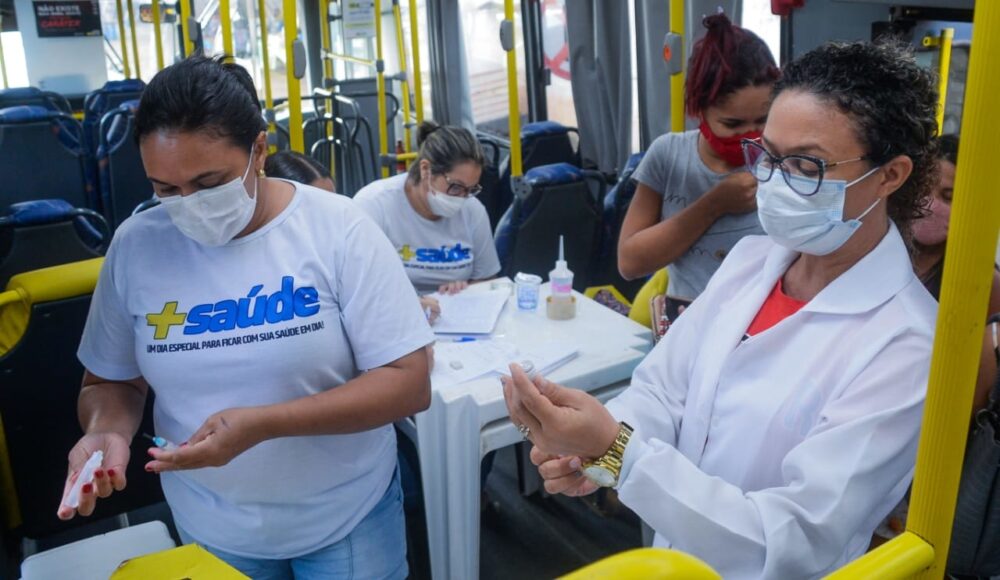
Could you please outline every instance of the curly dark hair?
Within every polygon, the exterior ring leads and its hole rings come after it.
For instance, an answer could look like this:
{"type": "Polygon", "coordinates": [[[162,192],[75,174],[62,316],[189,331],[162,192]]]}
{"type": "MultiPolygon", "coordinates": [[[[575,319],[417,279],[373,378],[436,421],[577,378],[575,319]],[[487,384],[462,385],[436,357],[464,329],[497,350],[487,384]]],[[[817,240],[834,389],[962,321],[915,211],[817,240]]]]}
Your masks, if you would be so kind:
{"type": "Polygon", "coordinates": [[[876,164],[882,164],[899,155],[907,155],[913,161],[913,171],[904,184],[888,198],[887,206],[889,215],[908,241],[911,222],[925,215],[925,199],[936,184],[938,147],[936,113],[938,102],[935,74],[916,64],[911,48],[896,39],[888,38],[875,42],[829,43],[811,51],[787,65],[775,86],[774,97],[786,90],[805,91],[835,105],[854,122],[859,138],[867,147],[869,159],[876,164]]]}

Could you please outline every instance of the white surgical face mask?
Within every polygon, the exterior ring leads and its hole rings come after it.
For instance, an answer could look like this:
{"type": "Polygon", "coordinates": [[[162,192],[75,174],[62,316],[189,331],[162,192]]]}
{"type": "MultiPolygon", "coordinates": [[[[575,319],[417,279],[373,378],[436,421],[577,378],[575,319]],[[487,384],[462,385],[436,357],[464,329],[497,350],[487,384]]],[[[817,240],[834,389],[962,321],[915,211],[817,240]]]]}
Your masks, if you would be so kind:
{"type": "Polygon", "coordinates": [[[245,186],[245,181],[253,161],[253,148],[250,161],[243,176],[219,186],[201,190],[186,196],[177,195],[159,198],[175,226],[188,237],[206,246],[220,246],[229,242],[248,225],[253,215],[256,203],[257,192],[256,179],[254,179],[254,195],[250,195],[245,186]]]}
{"type": "MultiPolygon", "coordinates": [[[[768,182],[758,183],[756,194],[759,219],[764,230],[775,242],[791,250],[812,255],[827,255],[842,247],[861,225],[861,220],[879,203],[878,199],[856,218],[844,221],[843,212],[847,189],[872,175],[880,167],[876,167],[853,181],[824,179],[817,193],[811,196],[801,196],[790,187],[777,169],[768,182]]],[[[813,179],[791,175],[789,179],[815,183],[813,179]]],[[[807,183],[802,189],[811,189],[807,183]]]]}
{"type": "Polygon", "coordinates": [[[430,187],[428,193],[428,203],[433,214],[445,218],[449,218],[457,214],[462,208],[467,200],[465,197],[451,196],[441,192],[437,191],[430,187]]]}

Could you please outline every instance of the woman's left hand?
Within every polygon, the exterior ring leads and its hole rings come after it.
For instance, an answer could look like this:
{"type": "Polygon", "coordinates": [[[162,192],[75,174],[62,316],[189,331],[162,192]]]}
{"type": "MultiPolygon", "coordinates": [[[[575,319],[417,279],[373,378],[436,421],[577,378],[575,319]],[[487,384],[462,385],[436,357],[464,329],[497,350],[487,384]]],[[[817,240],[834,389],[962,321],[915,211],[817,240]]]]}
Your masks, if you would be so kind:
{"type": "Polygon", "coordinates": [[[146,464],[145,469],[152,472],[159,472],[224,466],[237,456],[266,439],[262,432],[261,421],[262,407],[247,407],[227,409],[211,415],[189,440],[178,448],[170,451],[154,447],[147,452],[154,459],[146,464]]]}
{"type": "Polygon", "coordinates": [[[454,281],[444,284],[439,287],[439,294],[454,295],[466,289],[469,285],[468,281],[454,281]]]}
{"type": "Polygon", "coordinates": [[[560,456],[576,456],[586,459],[600,458],[610,448],[618,434],[620,427],[618,423],[600,401],[583,391],[562,386],[538,376],[531,380],[518,364],[511,364],[511,377],[500,377],[504,387],[504,395],[511,418],[515,425],[528,427],[527,438],[544,454],[560,456]]]}

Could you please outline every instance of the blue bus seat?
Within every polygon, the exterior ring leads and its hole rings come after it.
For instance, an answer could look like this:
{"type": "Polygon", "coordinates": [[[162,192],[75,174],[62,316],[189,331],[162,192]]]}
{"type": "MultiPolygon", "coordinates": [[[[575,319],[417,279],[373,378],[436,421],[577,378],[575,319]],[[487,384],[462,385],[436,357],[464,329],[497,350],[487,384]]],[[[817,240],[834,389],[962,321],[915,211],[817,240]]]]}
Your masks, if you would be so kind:
{"type": "Polygon", "coordinates": [[[598,285],[612,285],[623,295],[630,298],[635,295],[645,282],[645,278],[628,281],[623,278],[618,269],[618,244],[623,222],[629,206],[637,188],[633,175],[646,153],[640,152],[629,157],[614,186],[608,191],[603,201],[602,237],[600,244],[600,252],[595,270],[594,283],[598,285]]]}
{"type": "MultiPolygon", "coordinates": [[[[564,126],[554,121],[542,121],[524,125],[521,130],[522,166],[524,173],[539,166],[561,163],[567,163],[578,167],[582,167],[579,149],[579,134],[577,129],[564,126]]],[[[495,199],[482,200],[490,213],[491,224],[497,223],[502,215],[510,206],[513,201],[513,194],[510,183],[511,173],[509,155],[500,168],[498,186],[495,199]]]]}
{"type": "Polygon", "coordinates": [[[61,198],[76,207],[87,207],[84,174],[84,156],[81,144],[81,128],[79,123],[67,114],[50,110],[40,106],[29,105],[0,109],[0,177],[0,208],[22,201],[55,198],[61,198]]]}
{"type": "Polygon", "coordinates": [[[598,200],[604,195],[605,179],[599,172],[583,170],[566,162],[534,168],[526,173],[525,180],[532,190],[527,196],[516,198],[498,225],[495,238],[503,275],[512,276],[519,272],[527,272],[547,278],[557,259],[559,235],[564,236],[566,260],[570,269],[574,271],[574,288],[580,291],[589,286],[593,256],[597,253],[600,234],[601,216],[598,200]],[[592,183],[599,193],[595,196],[592,183]]]}
{"type": "Polygon", "coordinates": [[[112,229],[116,229],[139,205],[153,196],[153,189],[145,173],[138,146],[133,137],[135,114],[139,100],[132,100],[124,103],[104,116],[101,122],[100,139],[96,157],[98,166],[102,205],[105,216],[112,229]]]}
{"type": "Polygon", "coordinates": [[[92,210],[74,207],[64,200],[53,199],[23,202],[10,206],[0,217],[0,288],[12,277],[19,273],[100,256],[110,239],[111,233],[103,217],[92,210]]]}
{"type": "MultiPolygon", "coordinates": [[[[98,258],[19,274],[10,280],[0,298],[0,376],[4,377],[0,397],[0,484],[7,529],[22,537],[39,539],[102,519],[164,501],[158,477],[143,470],[147,446],[141,438],[135,438],[132,448],[132,459],[126,471],[127,489],[99,502],[93,516],[65,521],[58,520],[56,513],[67,472],[66,454],[82,435],[77,416],[77,401],[83,369],[75,354],[87,316],[93,292],[103,260],[98,258]]],[[[140,431],[153,432],[151,416],[152,397],[148,398],[140,431]]]]}
{"type": "Polygon", "coordinates": [[[40,106],[55,111],[72,114],[72,108],[68,100],[61,94],[50,91],[45,91],[35,87],[20,87],[0,90],[0,109],[26,105],[40,106]]]}
{"type": "Polygon", "coordinates": [[[99,211],[103,211],[97,163],[97,150],[100,144],[101,122],[105,114],[117,108],[125,102],[136,100],[140,98],[145,88],[145,83],[137,78],[118,81],[108,81],[103,87],[88,94],[84,100],[83,139],[83,148],[88,161],[86,167],[87,189],[90,207],[99,211]]]}

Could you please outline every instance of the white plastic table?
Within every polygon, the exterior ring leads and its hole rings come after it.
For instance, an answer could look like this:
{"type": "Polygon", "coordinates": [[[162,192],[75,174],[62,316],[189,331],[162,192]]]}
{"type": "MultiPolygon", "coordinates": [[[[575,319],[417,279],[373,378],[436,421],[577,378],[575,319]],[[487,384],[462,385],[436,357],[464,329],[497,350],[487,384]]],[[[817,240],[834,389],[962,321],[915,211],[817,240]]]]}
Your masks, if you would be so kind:
{"type": "MultiPolygon", "coordinates": [[[[416,416],[417,445],[419,451],[432,574],[433,579],[471,580],[479,576],[480,463],[486,453],[521,441],[520,435],[510,421],[499,380],[493,376],[443,388],[432,386],[432,402],[428,410],[416,416]]],[[[577,315],[570,321],[553,321],[545,317],[545,298],[549,292],[547,283],[542,288],[539,308],[534,312],[518,311],[515,297],[510,299],[501,316],[493,336],[527,348],[535,344],[557,341],[577,347],[579,356],[553,372],[548,378],[561,384],[590,392],[602,400],[611,398],[629,384],[631,373],[651,348],[650,330],[577,293],[577,315]]],[[[471,286],[469,292],[489,288],[489,283],[471,286]]]]}

